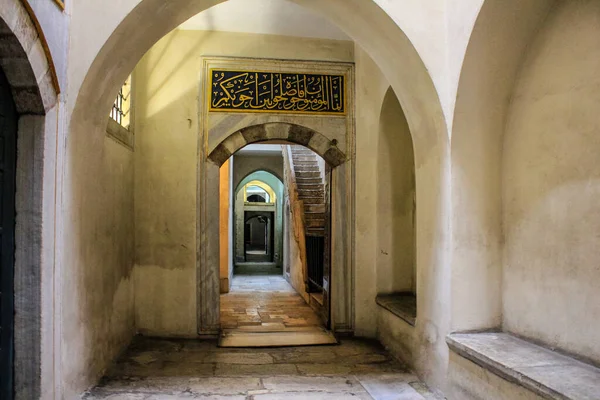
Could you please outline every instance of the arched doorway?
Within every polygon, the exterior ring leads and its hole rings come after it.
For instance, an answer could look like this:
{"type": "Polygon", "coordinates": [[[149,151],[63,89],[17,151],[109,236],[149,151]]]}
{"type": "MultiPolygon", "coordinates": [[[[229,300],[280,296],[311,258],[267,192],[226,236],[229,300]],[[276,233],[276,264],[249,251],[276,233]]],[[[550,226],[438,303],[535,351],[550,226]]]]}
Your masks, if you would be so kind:
{"type": "MultiPolygon", "coordinates": [[[[326,192],[335,193],[346,201],[331,202],[334,206],[329,213],[332,221],[330,226],[338,225],[338,229],[333,229],[334,235],[328,237],[322,241],[302,238],[304,246],[314,244],[314,253],[322,253],[324,258],[319,257],[321,268],[318,272],[319,278],[315,280],[323,297],[323,320],[334,329],[342,330],[346,326],[351,326],[352,298],[351,294],[352,264],[347,255],[350,250],[349,236],[345,233],[348,222],[352,221],[352,209],[348,197],[351,190],[348,180],[339,178],[354,173],[346,166],[347,156],[341,149],[346,143],[338,145],[337,140],[331,138],[331,132],[320,132],[302,125],[285,122],[269,122],[248,126],[230,133],[217,141],[210,128],[201,134],[208,136],[208,148],[202,148],[200,158],[205,161],[199,163],[199,181],[198,194],[200,217],[198,221],[199,237],[204,238],[198,249],[200,256],[198,280],[199,289],[199,332],[217,332],[221,329],[219,319],[219,297],[220,291],[219,274],[214,273],[210,261],[220,249],[219,235],[211,234],[212,229],[219,227],[218,216],[215,210],[218,204],[210,193],[219,193],[219,169],[234,153],[250,144],[271,142],[295,145],[301,148],[306,148],[320,156],[330,175],[326,180],[331,183],[326,192]],[[340,279],[329,278],[337,274],[340,279]],[[335,293],[337,297],[332,298],[331,293],[335,293]]],[[[314,264],[309,261],[309,250],[302,255],[305,265],[314,264]]],[[[353,132],[344,131],[344,137],[353,138],[353,132]]],[[[308,276],[310,271],[305,271],[303,275],[308,276]]]]}
{"type": "MultiPolygon", "coordinates": [[[[261,144],[246,145],[241,149],[230,147],[233,154],[220,169],[220,210],[226,202],[233,211],[233,224],[219,221],[221,229],[227,224],[234,237],[228,268],[221,268],[220,325],[220,347],[258,346],[266,342],[279,345],[299,345],[335,343],[335,339],[328,330],[330,319],[330,243],[329,177],[331,169],[320,156],[303,146],[290,145],[288,141],[275,144],[266,141],[261,144]],[[228,179],[223,180],[222,168],[233,170],[228,179]],[[231,187],[233,196],[223,196],[225,186],[231,187]]],[[[267,129],[285,131],[286,124],[267,124],[267,129]]],[[[230,234],[221,234],[221,245],[230,234]]],[[[211,197],[209,192],[203,197],[211,197]]]]}
{"type": "Polygon", "coordinates": [[[55,195],[52,178],[56,167],[56,150],[52,145],[58,132],[59,108],[57,104],[60,89],[55,69],[44,38],[39,32],[23,2],[16,0],[9,0],[0,7],[0,66],[0,157],[1,171],[0,185],[2,198],[0,202],[1,247],[0,282],[0,398],[8,400],[15,398],[39,398],[43,392],[51,396],[54,382],[48,373],[57,350],[52,346],[43,346],[54,341],[55,279],[53,244],[56,220],[54,203],[55,195]]]}
{"type": "Polygon", "coordinates": [[[14,259],[15,237],[14,233],[15,223],[15,194],[17,122],[18,116],[9,84],[4,73],[0,68],[0,141],[3,145],[0,149],[0,194],[1,198],[0,213],[0,244],[1,248],[0,265],[0,399],[12,399],[13,389],[13,353],[14,331],[14,259]]]}

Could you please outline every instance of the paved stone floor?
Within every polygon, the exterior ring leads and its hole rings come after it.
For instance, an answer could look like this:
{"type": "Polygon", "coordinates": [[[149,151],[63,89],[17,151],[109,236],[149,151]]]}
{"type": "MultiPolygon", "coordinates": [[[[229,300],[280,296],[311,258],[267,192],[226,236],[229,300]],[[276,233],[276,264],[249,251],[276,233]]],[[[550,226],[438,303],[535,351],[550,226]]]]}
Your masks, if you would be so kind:
{"type": "Polygon", "coordinates": [[[436,399],[418,379],[402,365],[394,361],[377,342],[353,339],[344,339],[340,345],[285,348],[237,349],[218,348],[215,341],[152,339],[137,336],[130,347],[99,385],[84,395],[86,400],[158,400],[195,399],[231,400],[312,399],[346,399],[413,400],[436,399]]]}
{"type": "Polygon", "coordinates": [[[234,275],[230,292],[221,296],[221,328],[226,329],[233,329],[243,327],[254,326],[278,330],[284,330],[288,328],[315,326],[320,326],[321,322],[317,315],[303,299],[281,275],[234,275]]]}

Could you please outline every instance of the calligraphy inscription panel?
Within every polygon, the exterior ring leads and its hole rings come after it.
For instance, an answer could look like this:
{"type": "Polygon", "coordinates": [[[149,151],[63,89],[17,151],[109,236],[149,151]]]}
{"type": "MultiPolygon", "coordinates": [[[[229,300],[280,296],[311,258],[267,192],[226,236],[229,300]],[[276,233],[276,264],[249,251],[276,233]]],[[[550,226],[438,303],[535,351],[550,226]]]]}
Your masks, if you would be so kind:
{"type": "Polygon", "coordinates": [[[345,75],[339,75],[294,73],[282,73],[212,69],[211,73],[210,86],[210,111],[233,112],[276,112],[345,115],[345,75]]]}

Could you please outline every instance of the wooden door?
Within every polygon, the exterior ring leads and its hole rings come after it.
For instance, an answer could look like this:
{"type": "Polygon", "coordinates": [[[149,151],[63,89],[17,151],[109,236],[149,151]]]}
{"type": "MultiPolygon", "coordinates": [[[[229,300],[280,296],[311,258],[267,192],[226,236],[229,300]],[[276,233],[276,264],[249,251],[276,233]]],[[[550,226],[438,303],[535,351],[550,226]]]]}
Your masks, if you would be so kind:
{"type": "Polygon", "coordinates": [[[13,378],[14,306],[14,245],[15,205],[16,144],[17,126],[18,117],[8,82],[2,70],[0,68],[0,399],[9,400],[13,399],[13,378]]]}

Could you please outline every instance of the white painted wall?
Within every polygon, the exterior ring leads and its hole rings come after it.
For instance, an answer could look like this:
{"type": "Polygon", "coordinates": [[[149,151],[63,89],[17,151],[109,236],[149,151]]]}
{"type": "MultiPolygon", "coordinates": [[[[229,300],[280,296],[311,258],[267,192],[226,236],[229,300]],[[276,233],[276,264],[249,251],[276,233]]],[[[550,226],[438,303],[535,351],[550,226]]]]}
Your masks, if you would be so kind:
{"type": "Polygon", "coordinates": [[[179,28],[189,30],[200,30],[263,34],[341,40],[350,40],[347,35],[321,15],[313,13],[305,8],[285,0],[229,0],[200,13],[183,23],[179,28]]]}
{"type": "Polygon", "coordinates": [[[600,119],[598,111],[600,100],[600,2],[590,1],[560,2],[553,10],[531,44],[514,89],[503,146],[503,182],[505,242],[503,284],[503,322],[505,330],[535,339],[600,363],[600,303],[599,299],[600,219],[600,119]]]}

